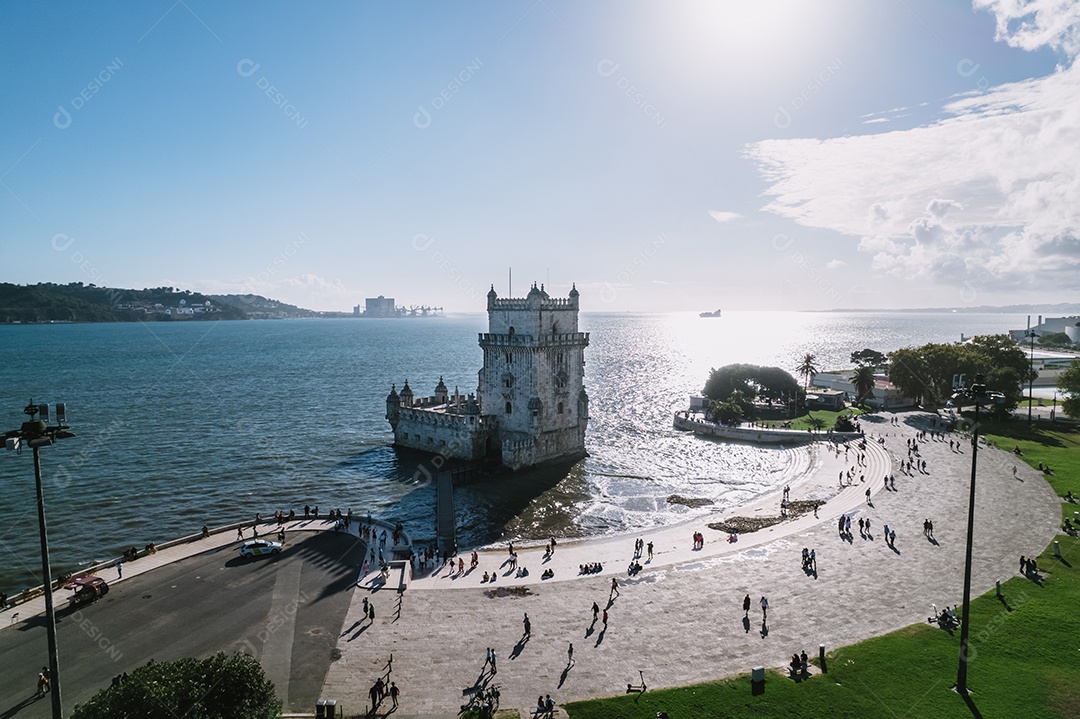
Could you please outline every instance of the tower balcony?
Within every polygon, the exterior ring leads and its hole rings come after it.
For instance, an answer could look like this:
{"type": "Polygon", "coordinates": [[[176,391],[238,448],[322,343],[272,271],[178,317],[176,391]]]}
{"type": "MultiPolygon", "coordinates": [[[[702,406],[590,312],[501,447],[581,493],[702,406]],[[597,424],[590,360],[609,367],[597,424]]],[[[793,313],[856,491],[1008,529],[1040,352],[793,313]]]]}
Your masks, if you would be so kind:
{"type": "Polygon", "coordinates": [[[584,347],[589,345],[589,332],[575,332],[573,333],[547,333],[536,336],[525,334],[479,333],[479,346],[484,347],[521,347],[536,348],[557,346],[576,347],[584,347]]]}

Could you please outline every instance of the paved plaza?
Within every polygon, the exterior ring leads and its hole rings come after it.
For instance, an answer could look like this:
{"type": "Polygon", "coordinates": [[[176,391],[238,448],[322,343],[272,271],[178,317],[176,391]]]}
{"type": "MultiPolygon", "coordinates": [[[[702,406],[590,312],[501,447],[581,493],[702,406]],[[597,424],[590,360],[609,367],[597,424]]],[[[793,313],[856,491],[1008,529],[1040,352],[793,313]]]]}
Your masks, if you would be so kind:
{"type": "MultiPolygon", "coordinates": [[[[671,687],[747,672],[755,665],[783,668],[794,651],[816,655],[819,643],[829,650],[926,620],[933,608],[961,603],[971,446],[949,449],[959,435],[919,443],[928,473],[901,474],[899,464],[917,430],[932,430],[932,414],[914,412],[865,418],[867,466],[856,467],[854,485],[839,491],[839,474],[856,465],[854,448],[836,455],[820,442],[807,449],[814,467],[789,489],[791,500],[831,497],[814,518],[811,514],[741,537],[735,545],[706,524],[724,516],[778,515],[781,492],[718,516],[640,534],[654,545],[654,558],[635,579],[626,576],[637,535],[559,542],[553,558],[544,563],[545,546],[520,547],[518,564],[531,572],[526,579],[514,579],[505,546],[481,551],[479,567],[466,576],[454,576],[447,568],[412,582],[397,607],[397,594],[383,589],[357,591],[346,626],[356,623],[364,595],[381,608],[375,623],[360,635],[346,634],[338,644],[342,657],[331,666],[323,693],[359,714],[368,704],[368,690],[393,654],[392,677],[401,690],[401,706],[395,716],[453,713],[467,700],[462,691],[483,683],[500,685],[501,706],[530,710],[539,695],[551,694],[557,702],[620,694],[643,673],[649,688],[671,687]],[[619,579],[619,595],[608,608],[608,624],[592,623],[592,603],[608,607],[612,576],[619,579]],[[801,570],[802,547],[816,549],[817,577],[801,570]],[[852,513],[853,540],[841,539],[836,527],[839,515],[852,513]],[[579,564],[602,561],[603,574],[578,578],[579,564]],[[487,647],[497,651],[497,675],[484,670],[487,647]],[[870,517],[872,538],[861,538],[855,522],[870,517]],[[933,520],[936,544],[923,536],[923,520],[933,520]],[[883,541],[884,524],[896,532],[895,550],[883,541]],[[705,533],[704,548],[692,549],[694,531],[705,533]],[[882,488],[885,474],[895,475],[896,492],[882,488]],[[531,637],[522,642],[524,613],[531,619],[531,637]],[[759,600],[768,596],[768,622],[763,624],[759,600]],[[485,570],[499,575],[493,584],[480,581],[485,570]],[[753,602],[747,619],[742,608],[747,593],[753,602]],[[553,580],[539,578],[546,567],[555,571],[553,580]],[[568,644],[574,644],[573,663],[568,667],[568,644]],[[872,506],[867,506],[865,489],[872,489],[872,506]]],[[[1060,518],[1060,501],[1041,475],[1006,451],[979,448],[973,591],[979,594],[1017,573],[1019,555],[1039,554],[1054,537],[1060,518]]]]}
{"type": "MultiPolygon", "coordinates": [[[[671,687],[748,672],[754,665],[783,668],[794,651],[816,656],[819,643],[829,650],[927,619],[933,609],[961,603],[971,446],[955,434],[919,442],[919,460],[927,460],[927,472],[902,473],[898,467],[917,431],[934,429],[932,413],[879,414],[862,420],[867,439],[863,463],[855,442],[845,451],[826,442],[778,450],[790,454],[790,500],[825,500],[816,517],[811,513],[739,537],[735,543],[706,524],[734,516],[769,517],[779,514],[781,491],[709,517],[633,535],[560,541],[552,557],[542,543],[517,547],[518,566],[529,568],[528,577],[516,577],[505,545],[480,550],[478,568],[461,574],[445,566],[419,573],[400,594],[394,580],[384,587],[373,576],[359,576],[322,694],[337,701],[348,716],[362,715],[369,705],[369,690],[393,657],[389,678],[401,689],[400,706],[394,717],[454,716],[476,687],[499,685],[502,707],[529,711],[543,694],[559,702],[620,694],[642,674],[650,688],[671,687]],[[633,578],[626,575],[637,537],[653,545],[654,557],[641,556],[642,571],[633,578]],[[802,547],[816,550],[817,575],[801,570],[802,547]],[[838,516],[852,516],[852,538],[843,540],[836,529],[838,516]],[[579,564],[602,562],[601,574],[579,577],[579,564]],[[361,617],[365,599],[377,609],[374,622],[361,617]],[[925,519],[933,520],[935,543],[922,534],[925,519]],[[858,519],[871,519],[870,534],[860,537],[858,519]],[[496,651],[497,673],[485,662],[489,647],[496,651]],[[894,547],[882,535],[886,524],[897,533],[894,547]],[[609,617],[593,622],[593,602],[609,617]],[[882,486],[885,474],[895,477],[895,491],[882,486]],[[759,600],[768,597],[768,619],[764,623],[759,600]],[[704,534],[704,546],[694,549],[693,533],[704,534]],[[530,618],[530,637],[523,637],[524,614],[530,618]],[[851,469],[852,483],[842,488],[840,478],[851,469]],[[612,577],[618,580],[618,597],[611,597],[612,577]],[[749,614],[743,612],[744,596],[752,598],[749,614]],[[483,583],[484,572],[497,578],[483,583]]],[[[1041,475],[1007,451],[980,447],[972,588],[977,595],[1017,573],[1019,556],[1039,554],[1053,538],[1060,520],[1060,501],[1041,475]]],[[[124,566],[124,579],[185,557],[236,542],[234,530],[190,543],[171,546],[124,566]]],[[[17,608],[24,620],[44,610],[40,597],[17,608]]],[[[329,521],[297,521],[288,530],[330,529],[329,521]]],[[[387,697],[378,715],[392,708],[387,697]]],[[[116,570],[101,573],[112,582],[116,570]]]]}

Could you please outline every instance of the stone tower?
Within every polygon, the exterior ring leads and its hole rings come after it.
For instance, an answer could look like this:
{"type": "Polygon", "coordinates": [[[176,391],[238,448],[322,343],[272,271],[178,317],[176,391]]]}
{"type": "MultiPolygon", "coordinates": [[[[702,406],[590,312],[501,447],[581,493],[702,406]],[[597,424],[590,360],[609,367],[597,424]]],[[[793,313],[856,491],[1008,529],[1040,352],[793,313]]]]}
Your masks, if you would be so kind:
{"type": "Polygon", "coordinates": [[[578,331],[579,294],[574,286],[567,298],[553,298],[534,284],[526,297],[499,299],[493,287],[487,296],[488,332],[480,335],[479,343],[484,353],[484,362],[479,374],[478,396],[482,412],[496,423],[503,464],[512,468],[583,456],[588,413],[588,397],[584,387],[584,350],[589,344],[589,335],[578,331]]]}

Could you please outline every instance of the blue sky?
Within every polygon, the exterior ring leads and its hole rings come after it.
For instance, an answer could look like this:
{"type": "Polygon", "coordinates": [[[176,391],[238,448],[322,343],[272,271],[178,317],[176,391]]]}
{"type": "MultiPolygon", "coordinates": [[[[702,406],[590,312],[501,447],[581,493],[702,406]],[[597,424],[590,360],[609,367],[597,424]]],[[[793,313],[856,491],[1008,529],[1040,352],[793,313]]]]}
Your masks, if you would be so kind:
{"type": "Polygon", "coordinates": [[[136,288],[164,285],[207,292],[254,292],[318,310],[345,310],[375,294],[462,311],[481,311],[489,284],[505,295],[510,266],[517,296],[535,279],[561,295],[575,281],[588,311],[879,308],[1075,301],[1080,278],[1080,131],[1077,5],[1053,0],[950,2],[933,0],[722,3],[718,2],[280,3],[165,2],[2,5],[0,10],[4,72],[0,110],[0,281],[80,282],[136,288]]]}

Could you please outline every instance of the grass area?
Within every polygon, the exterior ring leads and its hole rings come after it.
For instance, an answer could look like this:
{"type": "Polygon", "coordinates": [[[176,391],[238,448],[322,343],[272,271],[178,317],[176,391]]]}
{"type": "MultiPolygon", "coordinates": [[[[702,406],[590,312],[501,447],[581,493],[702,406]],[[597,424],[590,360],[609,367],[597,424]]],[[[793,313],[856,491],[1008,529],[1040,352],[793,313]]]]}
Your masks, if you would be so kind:
{"type": "Polygon", "coordinates": [[[850,407],[842,411],[822,410],[812,410],[800,416],[792,421],[792,429],[803,430],[812,429],[811,421],[816,418],[824,421],[823,432],[832,429],[838,416],[843,415],[857,416],[863,414],[863,410],[855,407],[850,407]]]}
{"type": "MultiPolygon", "coordinates": [[[[658,711],[667,711],[672,719],[716,719],[830,717],[901,717],[942,719],[984,717],[1066,718],[1080,716],[1080,539],[1059,534],[1062,560],[1056,559],[1050,547],[1038,558],[1043,584],[1017,577],[1002,585],[1003,602],[992,592],[972,600],[968,682],[975,711],[950,689],[955,682],[959,659],[959,630],[951,634],[928,624],[915,625],[835,651],[827,656],[828,672],[797,684],[779,673],[767,673],[765,694],[751,697],[750,675],[686,687],[570,704],[567,708],[571,719],[653,719],[658,711]]],[[[998,423],[988,438],[1007,450],[1019,444],[1025,461],[1035,467],[1040,461],[1053,467],[1055,475],[1046,477],[1059,494],[1080,492],[1080,430],[1064,428],[1028,430],[1025,422],[998,423]]]]}

